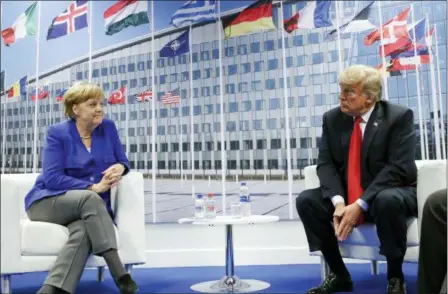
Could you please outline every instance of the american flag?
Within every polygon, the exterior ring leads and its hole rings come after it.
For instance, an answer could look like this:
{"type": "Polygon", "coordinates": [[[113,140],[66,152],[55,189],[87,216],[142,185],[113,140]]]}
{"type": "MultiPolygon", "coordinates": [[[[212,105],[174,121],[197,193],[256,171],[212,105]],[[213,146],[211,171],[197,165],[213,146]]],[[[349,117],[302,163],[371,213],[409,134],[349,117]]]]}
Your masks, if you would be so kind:
{"type": "Polygon", "coordinates": [[[179,93],[180,91],[178,87],[177,89],[170,91],[167,92],[163,95],[161,100],[163,104],[176,104],[180,102],[180,97],[179,93]]]}

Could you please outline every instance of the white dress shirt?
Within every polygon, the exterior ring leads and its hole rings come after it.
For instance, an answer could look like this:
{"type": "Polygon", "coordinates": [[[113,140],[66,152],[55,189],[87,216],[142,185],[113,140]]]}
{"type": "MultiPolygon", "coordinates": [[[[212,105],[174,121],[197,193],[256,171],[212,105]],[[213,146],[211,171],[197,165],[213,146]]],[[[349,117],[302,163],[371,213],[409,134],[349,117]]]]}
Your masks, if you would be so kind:
{"type": "MultiPolygon", "coordinates": [[[[362,134],[362,137],[364,137],[364,134],[367,123],[373,111],[374,107],[374,104],[365,114],[361,115],[361,119],[360,126],[362,134]]],[[[340,203],[345,203],[344,199],[343,197],[339,195],[334,195],[331,200],[334,206],[335,206],[340,203]]],[[[359,198],[356,202],[364,211],[368,211],[369,206],[365,201],[359,198]]]]}

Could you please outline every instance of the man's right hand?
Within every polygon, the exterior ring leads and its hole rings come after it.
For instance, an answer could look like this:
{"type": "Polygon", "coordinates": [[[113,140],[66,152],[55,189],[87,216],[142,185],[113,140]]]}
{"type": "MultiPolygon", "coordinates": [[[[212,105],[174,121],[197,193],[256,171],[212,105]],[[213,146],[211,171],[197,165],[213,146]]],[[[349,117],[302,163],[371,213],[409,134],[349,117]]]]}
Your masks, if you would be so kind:
{"type": "Polygon", "coordinates": [[[334,229],[336,233],[338,231],[340,223],[344,214],[345,208],[345,204],[343,203],[339,203],[335,206],[335,210],[333,216],[334,229]]]}

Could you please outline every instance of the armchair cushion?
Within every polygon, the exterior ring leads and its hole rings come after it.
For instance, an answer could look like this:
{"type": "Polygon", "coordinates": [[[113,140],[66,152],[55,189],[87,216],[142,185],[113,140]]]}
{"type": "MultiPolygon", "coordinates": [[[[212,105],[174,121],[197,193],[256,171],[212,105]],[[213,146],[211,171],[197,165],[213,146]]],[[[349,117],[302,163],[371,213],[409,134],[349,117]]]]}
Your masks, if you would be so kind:
{"type": "MultiPolygon", "coordinates": [[[[21,256],[57,256],[63,247],[67,243],[69,236],[69,232],[66,226],[45,222],[31,221],[27,219],[23,219],[20,221],[21,233],[21,256]]],[[[115,226],[115,230],[118,246],[119,248],[119,237],[117,228],[115,226]]]]}

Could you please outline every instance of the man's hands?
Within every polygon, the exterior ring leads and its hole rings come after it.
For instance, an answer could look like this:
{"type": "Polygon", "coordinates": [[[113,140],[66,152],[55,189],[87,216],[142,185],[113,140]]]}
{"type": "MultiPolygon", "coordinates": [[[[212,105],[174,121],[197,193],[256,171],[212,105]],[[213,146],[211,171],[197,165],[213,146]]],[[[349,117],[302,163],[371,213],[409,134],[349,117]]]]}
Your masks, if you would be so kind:
{"type": "Polygon", "coordinates": [[[106,178],[111,184],[111,186],[114,186],[121,178],[121,177],[125,170],[125,168],[122,164],[118,163],[111,166],[103,172],[103,178],[106,178]]]}
{"type": "Polygon", "coordinates": [[[353,230],[354,225],[355,226],[358,219],[362,212],[361,208],[358,204],[354,203],[347,206],[346,207],[344,203],[340,203],[336,205],[335,210],[333,216],[334,227],[336,235],[339,241],[344,241],[353,230]]]}

